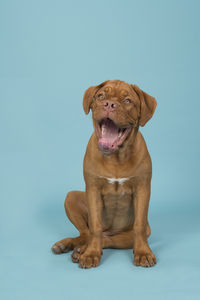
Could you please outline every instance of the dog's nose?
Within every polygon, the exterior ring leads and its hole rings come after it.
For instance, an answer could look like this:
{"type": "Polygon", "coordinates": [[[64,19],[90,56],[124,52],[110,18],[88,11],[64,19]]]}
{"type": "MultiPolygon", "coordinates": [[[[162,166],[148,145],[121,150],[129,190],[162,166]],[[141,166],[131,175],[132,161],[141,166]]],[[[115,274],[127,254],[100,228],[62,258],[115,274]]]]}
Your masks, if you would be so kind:
{"type": "Polygon", "coordinates": [[[107,100],[106,101],[105,100],[103,104],[105,109],[110,111],[114,111],[117,107],[118,104],[116,102],[107,100]]]}

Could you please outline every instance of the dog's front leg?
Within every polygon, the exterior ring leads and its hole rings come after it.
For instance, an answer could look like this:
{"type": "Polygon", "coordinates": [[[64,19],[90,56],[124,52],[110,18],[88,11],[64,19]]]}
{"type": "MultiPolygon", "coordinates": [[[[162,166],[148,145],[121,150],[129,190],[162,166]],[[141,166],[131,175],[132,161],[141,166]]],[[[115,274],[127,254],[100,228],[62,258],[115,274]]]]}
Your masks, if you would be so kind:
{"type": "Polygon", "coordinates": [[[147,233],[146,235],[147,230],[148,218],[147,220],[148,215],[148,211],[150,195],[150,190],[151,186],[150,179],[143,179],[137,186],[135,190],[134,203],[134,215],[133,238],[134,264],[137,266],[150,267],[156,264],[156,259],[148,244],[147,239],[147,233]]]}
{"type": "Polygon", "coordinates": [[[101,198],[100,193],[96,187],[90,185],[86,185],[86,192],[88,211],[89,217],[88,215],[89,222],[90,238],[88,244],[88,245],[85,251],[80,257],[79,262],[79,266],[82,268],[89,268],[98,266],[100,262],[100,260],[102,253],[102,202],[101,198]]]}

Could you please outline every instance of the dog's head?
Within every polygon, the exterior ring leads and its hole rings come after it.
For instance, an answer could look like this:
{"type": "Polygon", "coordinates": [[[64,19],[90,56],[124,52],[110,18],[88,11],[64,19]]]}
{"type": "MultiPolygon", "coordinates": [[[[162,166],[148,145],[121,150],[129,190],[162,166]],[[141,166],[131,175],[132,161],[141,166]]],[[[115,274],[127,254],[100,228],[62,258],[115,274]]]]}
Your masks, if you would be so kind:
{"type": "Polygon", "coordinates": [[[118,150],[131,135],[132,131],[140,126],[144,126],[151,118],[155,110],[157,104],[155,98],[142,91],[138,86],[130,84],[117,80],[105,81],[99,85],[88,88],[85,92],[83,100],[83,107],[86,114],[88,114],[91,108],[92,112],[95,130],[98,141],[98,145],[101,151],[105,154],[110,154],[118,150]]]}

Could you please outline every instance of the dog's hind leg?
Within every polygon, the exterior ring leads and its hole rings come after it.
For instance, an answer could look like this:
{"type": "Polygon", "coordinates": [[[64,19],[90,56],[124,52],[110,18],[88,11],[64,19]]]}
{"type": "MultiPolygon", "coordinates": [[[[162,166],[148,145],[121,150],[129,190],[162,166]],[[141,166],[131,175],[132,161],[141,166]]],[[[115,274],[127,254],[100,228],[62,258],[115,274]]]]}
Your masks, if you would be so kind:
{"type": "Polygon", "coordinates": [[[133,248],[133,231],[131,230],[129,231],[122,232],[114,235],[109,234],[109,232],[104,232],[103,235],[103,248],[111,248],[124,249],[128,249],[133,248]]]}
{"type": "Polygon", "coordinates": [[[87,242],[89,237],[88,218],[88,214],[86,201],[85,192],[77,191],[72,191],[67,194],[65,201],[65,207],[66,213],[69,219],[79,231],[80,232],[80,236],[75,238],[66,238],[57,242],[53,245],[52,250],[55,254],[59,254],[63,253],[68,252],[79,246],[83,245],[88,243],[87,242]]]}
{"type": "MultiPolygon", "coordinates": [[[[126,231],[116,234],[112,235],[112,233],[107,232],[103,232],[103,248],[112,248],[125,249],[129,249],[133,248],[133,230],[128,230],[130,231],[126,231]]],[[[146,234],[148,238],[150,236],[151,230],[149,224],[147,224],[146,234]]]]}

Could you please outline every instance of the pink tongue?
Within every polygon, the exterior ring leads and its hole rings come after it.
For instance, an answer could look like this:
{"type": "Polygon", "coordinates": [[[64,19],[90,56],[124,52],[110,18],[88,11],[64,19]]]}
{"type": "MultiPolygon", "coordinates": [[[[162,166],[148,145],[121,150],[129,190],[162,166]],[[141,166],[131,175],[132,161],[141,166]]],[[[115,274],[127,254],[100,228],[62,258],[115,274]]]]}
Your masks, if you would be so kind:
{"type": "Polygon", "coordinates": [[[105,150],[108,150],[112,148],[113,143],[117,140],[118,136],[118,129],[115,125],[111,120],[105,120],[102,126],[104,127],[104,132],[102,132],[102,136],[99,140],[98,142],[99,146],[105,150]]]}

